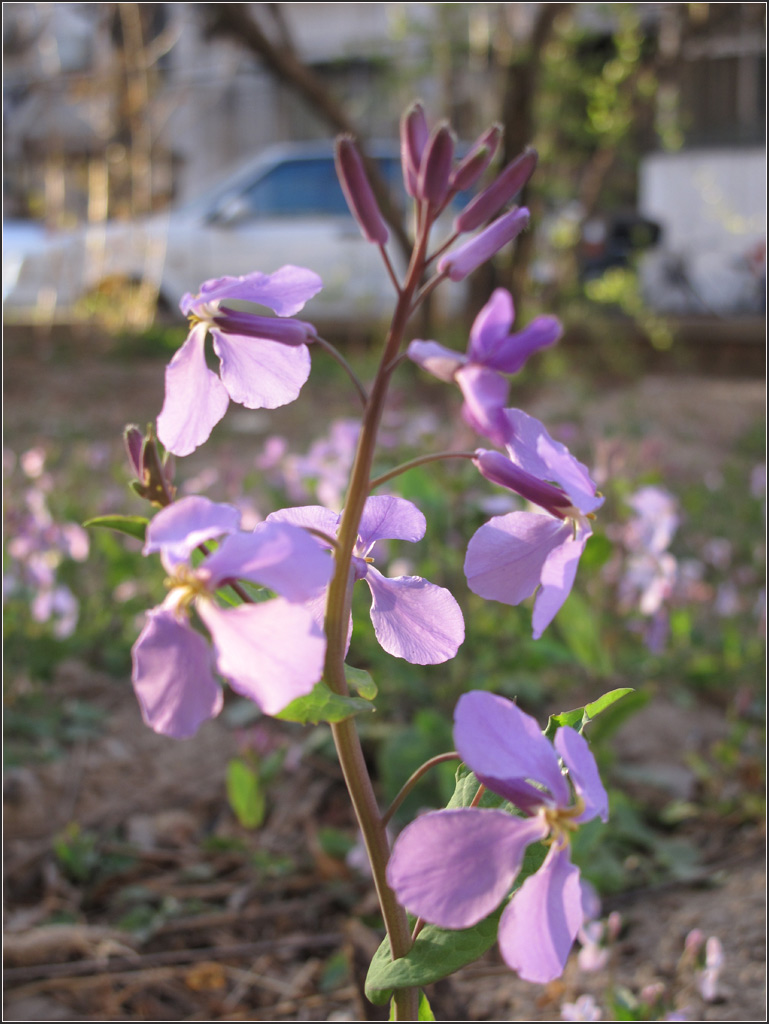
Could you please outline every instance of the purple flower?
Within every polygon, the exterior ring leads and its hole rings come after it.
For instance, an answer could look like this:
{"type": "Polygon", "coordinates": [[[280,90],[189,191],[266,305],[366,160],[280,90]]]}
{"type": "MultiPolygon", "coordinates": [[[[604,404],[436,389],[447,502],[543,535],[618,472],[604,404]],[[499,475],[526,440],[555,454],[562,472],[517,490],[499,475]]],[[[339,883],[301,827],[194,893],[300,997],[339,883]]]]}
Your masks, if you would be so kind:
{"type": "Polygon", "coordinates": [[[163,604],[148,613],[148,621],[133,649],[133,682],[145,722],[156,732],[183,739],[194,734],[203,721],[218,714],[223,704],[222,691],[213,674],[214,665],[236,692],[254,701],[267,714],[276,714],[292,700],[308,693],[321,677],[326,640],[309,611],[302,605],[328,584],[333,562],[305,531],[283,523],[260,524],[252,534],[239,531],[240,514],[236,508],[200,497],[187,497],[160,511],[148,526],[144,554],[158,552],[169,577],[170,592],[163,604]],[[223,608],[214,599],[218,588],[239,579],[259,584],[282,595],[269,601],[223,608]],[[218,547],[193,568],[190,559],[194,550],[207,541],[222,537],[218,547]],[[193,605],[213,641],[213,652],[188,620],[193,605]]]}
{"type": "Polygon", "coordinates": [[[515,512],[493,518],[476,532],[469,543],[464,568],[470,589],[481,597],[516,606],[539,589],[535,599],[532,621],[534,639],[538,638],[553,619],[571,591],[580,557],[592,532],[590,522],[593,512],[604,503],[585,467],[573,457],[565,446],[553,440],[540,422],[519,410],[509,409],[504,412],[508,425],[507,458],[499,453],[478,449],[474,462],[482,475],[539,505],[549,514],[515,512]]]}
{"type": "Polygon", "coordinates": [[[460,808],[427,813],[408,826],[397,840],[387,870],[388,881],[402,905],[428,922],[451,930],[471,927],[492,913],[506,896],[520,871],[528,845],[545,840],[551,845],[541,868],[522,883],[501,915],[498,936],[500,951],[507,964],[528,982],[547,983],[563,972],[570,949],[585,917],[579,871],[570,861],[569,840],[578,825],[594,818],[608,819],[608,799],[586,739],[568,726],[557,730],[553,746],[542,734],[536,721],[508,700],[479,690],[462,695],[456,707],[454,737],[459,754],[481,783],[518,807],[524,816],[518,817],[498,809],[460,808]],[[559,756],[568,770],[568,778],[562,774],[559,756]]]}
{"type": "MultiPolygon", "coordinates": [[[[371,618],[377,639],[384,650],[413,664],[439,664],[453,658],[464,639],[464,624],[461,610],[450,592],[417,576],[384,577],[374,566],[371,553],[377,541],[387,539],[418,541],[425,535],[426,523],[423,515],[410,501],[392,496],[372,496],[367,499],[359,528],[359,534],[352,561],[355,580],[365,580],[372,593],[371,618]]],[[[334,537],[343,516],[321,506],[306,506],[273,512],[266,521],[288,523],[315,529],[334,537]]],[[[323,613],[323,604],[315,601],[314,612],[319,619],[323,613]]]]}
{"type": "Polygon", "coordinates": [[[515,316],[513,298],[509,292],[501,288],[496,290],[476,318],[471,329],[467,354],[460,354],[433,341],[413,340],[406,351],[410,359],[438,378],[447,381],[456,381],[464,395],[463,417],[472,428],[502,445],[509,430],[503,410],[508,398],[508,383],[500,374],[514,374],[521,370],[529,356],[540,349],[553,345],[563,332],[559,321],[553,316],[539,316],[523,330],[510,333],[515,316]]]}
{"type": "Polygon", "coordinates": [[[230,399],[249,408],[276,408],[295,400],[310,373],[310,358],[306,343],[316,334],[311,324],[290,318],[323,287],[319,276],[308,269],[287,265],[270,275],[257,272],[241,277],[224,277],[204,282],[197,296],[186,293],[179,306],[190,319],[191,332],[166,369],[165,401],[157,422],[158,436],[165,447],[176,455],[187,455],[201,445],[224,415],[230,399]],[[278,319],[228,308],[227,301],[246,301],[266,306],[278,313],[278,319]],[[220,377],[206,367],[205,338],[210,330],[215,352],[220,361],[220,377]]]}

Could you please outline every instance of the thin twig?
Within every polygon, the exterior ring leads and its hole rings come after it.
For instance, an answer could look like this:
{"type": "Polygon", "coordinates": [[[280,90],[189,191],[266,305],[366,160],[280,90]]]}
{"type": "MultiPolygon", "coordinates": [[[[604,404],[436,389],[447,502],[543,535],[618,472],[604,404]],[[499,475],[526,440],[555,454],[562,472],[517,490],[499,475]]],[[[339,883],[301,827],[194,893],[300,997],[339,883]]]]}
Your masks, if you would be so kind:
{"type": "Polygon", "coordinates": [[[321,337],[316,335],[312,342],[322,348],[345,370],[355,387],[358,393],[364,407],[368,404],[368,393],[355,372],[351,366],[334,345],[321,337]]]}
{"type": "Polygon", "coordinates": [[[428,770],[437,765],[452,760],[461,760],[460,755],[455,750],[434,757],[423,764],[411,775],[394,799],[389,808],[382,817],[382,821],[385,826],[403,802],[413,787],[428,770]]]}
{"type": "Polygon", "coordinates": [[[401,285],[398,279],[388,253],[384,245],[380,245],[379,247],[389,275],[398,295],[400,295],[402,290],[401,285]]]}
{"type": "Polygon", "coordinates": [[[443,452],[418,457],[400,465],[392,470],[373,479],[370,483],[370,489],[372,490],[393,478],[411,469],[430,462],[443,460],[451,458],[458,458],[471,459],[475,458],[475,452],[443,452]]]}

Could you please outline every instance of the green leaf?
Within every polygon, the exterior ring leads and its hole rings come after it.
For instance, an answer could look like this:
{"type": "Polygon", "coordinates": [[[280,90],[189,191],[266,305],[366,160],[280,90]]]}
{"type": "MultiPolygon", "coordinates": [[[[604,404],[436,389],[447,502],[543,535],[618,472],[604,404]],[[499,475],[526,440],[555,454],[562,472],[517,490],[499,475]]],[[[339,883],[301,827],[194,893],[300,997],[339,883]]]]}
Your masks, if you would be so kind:
{"type": "Polygon", "coordinates": [[[265,796],[260,784],[258,774],[242,760],[234,759],[229,762],[227,770],[227,792],[229,803],[240,824],[247,828],[257,828],[263,823],[265,812],[265,796]]]}
{"type": "Polygon", "coordinates": [[[377,686],[370,674],[367,671],[344,664],[345,678],[349,687],[356,691],[363,698],[372,702],[377,695],[378,691],[377,686]]]}
{"type": "Polygon", "coordinates": [[[375,954],[369,969],[365,987],[367,997],[376,1005],[384,1005],[391,997],[394,988],[420,987],[443,978],[483,955],[493,944],[496,939],[498,924],[503,908],[501,906],[496,912],[471,928],[454,931],[449,931],[430,925],[424,926],[408,955],[395,961],[391,960],[389,938],[385,939],[375,954]]]}
{"type": "Polygon", "coordinates": [[[111,515],[97,517],[87,520],[83,525],[87,527],[99,527],[111,529],[135,537],[143,542],[145,538],[146,528],[149,522],[147,518],[139,516],[130,516],[111,515]]]}
{"type": "MultiPolygon", "coordinates": [[[[478,779],[465,764],[461,763],[457,768],[455,778],[455,790],[447,805],[447,809],[469,807],[475,798],[480,784],[478,779]]],[[[486,789],[481,799],[479,806],[484,808],[489,807],[496,808],[505,804],[505,799],[486,789]]]]}
{"type": "Polygon", "coordinates": [[[589,705],[550,716],[545,732],[546,737],[552,739],[559,726],[568,726],[582,731],[586,725],[604,711],[629,694],[634,692],[634,688],[619,688],[608,692],[589,705]]]}
{"type": "Polygon", "coordinates": [[[293,701],[274,717],[283,720],[306,724],[317,724],[321,722],[338,723],[362,712],[370,712],[376,710],[369,701],[353,697],[343,697],[332,692],[324,682],[320,681],[309,694],[293,701]]]}
{"type": "Polygon", "coordinates": [[[608,692],[593,702],[585,706],[584,713],[588,721],[596,717],[610,706],[630,693],[634,692],[633,688],[626,687],[616,689],[608,692]]]}
{"type": "MultiPolygon", "coordinates": [[[[420,998],[418,1008],[418,1012],[417,1021],[423,1021],[434,1022],[436,1019],[424,992],[420,992],[420,998]]],[[[394,1001],[391,1005],[389,1021],[395,1020],[395,1006],[394,1001]]]]}

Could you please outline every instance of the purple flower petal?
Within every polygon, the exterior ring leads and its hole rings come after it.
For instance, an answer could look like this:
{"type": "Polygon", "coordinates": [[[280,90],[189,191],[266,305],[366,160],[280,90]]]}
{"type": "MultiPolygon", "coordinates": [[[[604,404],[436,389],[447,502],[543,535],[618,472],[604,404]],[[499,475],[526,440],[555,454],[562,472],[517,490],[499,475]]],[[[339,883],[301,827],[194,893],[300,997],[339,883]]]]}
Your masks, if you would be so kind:
{"type": "Polygon", "coordinates": [[[583,920],[579,871],[570,861],[568,848],[560,849],[553,846],[539,871],[526,879],[503,913],[498,934],[500,950],[505,961],[524,980],[540,984],[548,983],[562,975],[570,951],[583,920]]]}
{"type": "Polygon", "coordinates": [[[270,513],[267,517],[266,522],[282,522],[306,528],[319,530],[332,538],[336,536],[340,520],[339,514],[323,506],[304,506],[283,509],[270,513]]]}
{"type": "Polygon", "coordinates": [[[205,541],[236,532],[240,528],[241,512],[232,505],[213,502],[203,496],[187,496],[159,511],[148,525],[143,552],[144,556],[159,551],[164,554],[171,565],[188,560],[192,552],[205,541]]]}
{"type": "Polygon", "coordinates": [[[371,496],[366,500],[358,531],[362,545],[367,549],[377,540],[388,539],[396,539],[414,542],[421,540],[425,533],[426,523],[424,515],[414,504],[403,498],[384,495],[371,496]]]}
{"type": "Polygon", "coordinates": [[[575,820],[581,823],[598,816],[605,822],[608,818],[608,796],[600,778],[595,759],[585,739],[580,733],[569,727],[560,727],[556,733],[554,741],[555,748],[563,760],[568,770],[570,779],[578,796],[582,798],[585,804],[585,811],[575,820]]]}
{"type": "Polygon", "coordinates": [[[477,364],[470,363],[457,371],[456,378],[465,400],[462,412],[465,422],[480,434],[500,444],[504,444],[508,431],[507,421],[503,410],[508,397],[509,385],[508,381],[498,373],[477,364]]]}
{"type": "Polygon", "coordinates": [[[204,347],[207,325],[202,322],[194,326],[184,344],[175,354],[165,371],[165,400],[157,421],[158,436],[163,445],[174,454],[181,456],[189,454],[206,441],[214,427],[224,417],[229,401],[228,394],[219,377],[206,366],[204,347]]]}
{"type": "Polygon", "coordinates": [[[212,658],[210,650],[204,639],[185,622],[178,620],[174,614],[160,607],[148,613],[148,620],[133,648],[133,683],[145,723],[158,733],[180,739],[193,736],[202,722],[219,714],[223,704],[223,693],[212,673],[212,658]]]}
{"type": "Polygon", "coordinates": [[[436,377],[447,382],[451,382],[457,370],[467,362],[467,357],[443,346],[434,341],[413,340],[409,345],[406,353],[408,358],[436,377]]]}
{"type": "Polygon", "coordinates": [[[515,512],[493,518],[476,532],[469,542],[464,569],[470,589],[481,597],[512,605],[516,605],[531,595],[540,583],[543,567],[550,554],[572,536],[572,529],[569,524],[552,517],[529,512],[515,512]]]}
{"type": "Polygon", "coordinates": [[[556,318],[551,316],[539,316],[525,328],[499,341],[493,350],[489,351],[485,364],[491,368],[507,373],[517,373],[532,354],[557,342],[562,333],[562,326],[556,318]]]}
{"type": "Polygon", "coordinates": [[[405,829],[397,839],[387,869],[387,879],[399,902],[413,913],[440,927],[459,929],[472,926],[493,912],[507,893],[520,869],[527,845],[545,837],[547,829],[539,819],[519,819],[502,811],[465,808],[432,812],[420,817],[405,829]]]}
{"type": "Polygon", "coordinates": [[[267,306],[280,316],[292,316],[301,310],[307,301],[322,289],[322,279],[311,270],[291,265],[286,265],[270,275],[257,272],[238,277],[226,276],[204,282],[197,296],[187,303],[188,308],[181,307],[183,312],[188,313],[203,304],[225,299],[247,301],[267,306]]]}
{"type": "Polygon", "coordinates": [[[513,702],[485,691],[471,691],[461,696],[455,708],[454,740],[462,759],[488,788],[512,801],[523,810],[530,813],[536,808],[546,804],[567,807],[570,799],[570,790],[562,774],[555,750],[543,734],[535,719],[522,711],[513,702]],[[528,785],[527,779],[546,786],[550,796],[528,785]]]}
{"type": "Polygon", "coordinates": [[[538,639],[563,605],[573,586],[579,561],[591,531],[581,529],[575,538],[568,524],[563,524],[562,528],[568,531],[560,544],[549,553],[542,567],[541,580],[542,586],[535,599],[532,617],[533,637],[538,639]]]}
{"type": "Polygon", "coordinates": [[[227,537],[216,551],[207,558],[200,569],[210,575],[212,590],[227,579],[248,580],[273,590],[291,602],[305,601],[315,596],[328,585],[333,569],[333,560],[311,535],[298,527],[286,523],[270,522],[259,525],[253,533],[239,533],[227,537]]]}
{"type": "Polygon", "coordinates": [[[604,499],[596,496],[596,489],[586,467],[573,456],[564,445],[553,440],[542,423],[518,409],[506,409],[506,414],[512,433],[507,445],[511,459],[523,469],[543,480],[556,481],[566,492],[572,501],[584,514],[594,511],[602,505],[604,499]]]}
{"type": "Polygon", "coordinates": [[[415,576],[404,576],[391,579],[382,576],[373,566],[369,566],[365,578],[372,592],[371,618],[378,641],[384,650],[413,664],[439,664],[453,658],[464,639],[464,622],[459,606],[449,591],[415,576]]]}
{"type": "Polygon", "coordinates": [[[288,347],[278,342],[225,333],[212,326],[211,331],[214,342],[214,348],[221,361],[221,376],[223,384],[233,401],[252,409],[266,408],[271,409],[288,404],[296,399],[309,376],[311,365],[309,350],[303,345],[288,347]]]}
{"type": "Polygon", "coordinates": [[[510,242],[528,226],[530,217],[529,210],[525,208],[515,208],[493,222],[477,235],[442,256],[438,263],[438,271],[453,281],[460,281],[497,253],[502,248],[510,242]]]}
{"type": "Polygon", "coordinates": [[[234,691],[252,700],[268,715],[276,714],[298,697],[308,694],[321,677],[325,653],[325,639],[307,609],[277,598],[268,602],[223,610],[211,601],[199,601],[196,608],[209,630],[216,649],[218,670],[229,680],[234,691]]]}
{"type": "Polygon", "coordinates": [[[515,315],[513,298],[509,291],[499,287],[492,294],[489,300],[476,317],[471,329],[468,356],[471,361],[486,364],[503,340],[508,337],[515,315]]]}

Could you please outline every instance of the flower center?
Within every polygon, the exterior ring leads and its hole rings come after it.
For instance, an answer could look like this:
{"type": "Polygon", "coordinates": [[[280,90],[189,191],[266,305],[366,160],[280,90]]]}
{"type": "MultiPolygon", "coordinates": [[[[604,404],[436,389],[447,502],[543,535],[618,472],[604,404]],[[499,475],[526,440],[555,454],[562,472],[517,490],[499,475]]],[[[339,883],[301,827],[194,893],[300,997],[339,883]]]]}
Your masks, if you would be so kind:
{"type": "Polygon", "coordinates": [[[585,810],[584,800],[580,797],[573,806],[567,808],[557,807],[547,807],[542,809],[543,817],[549,828],[550,832],[547,842],[562,847],[566,846],[570,842],[571,834],[577,831],[579,825],[576,820],[585,810]]]}
{"type": "Polygon", "coordinates": [[[207,581],[199,576],[192,567],[185,565],[180,565],[174,571],[173,575],[167,578],[164,582],[169,589],[173,605],[177,611],[185,611],[196,598],[210,595],[207,581]]]}

